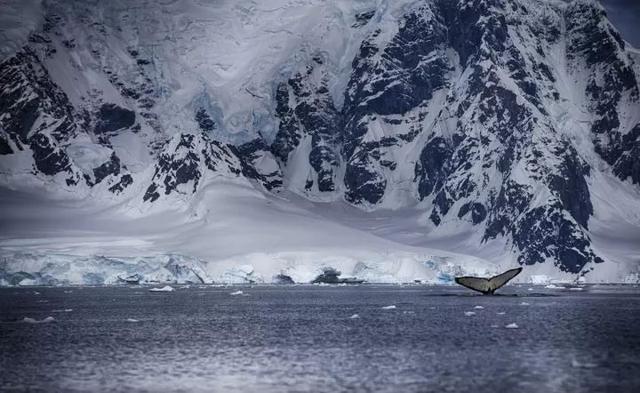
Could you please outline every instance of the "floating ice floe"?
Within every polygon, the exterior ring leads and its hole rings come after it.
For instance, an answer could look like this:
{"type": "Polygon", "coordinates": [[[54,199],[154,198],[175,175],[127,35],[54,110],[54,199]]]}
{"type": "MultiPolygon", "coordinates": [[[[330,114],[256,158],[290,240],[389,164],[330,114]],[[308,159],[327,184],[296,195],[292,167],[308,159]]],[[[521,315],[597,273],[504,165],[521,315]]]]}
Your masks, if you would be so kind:
{"type": "Polygon", "coordinates": [[[50,316],[41,320],[37,320],[33,318],[28,317],[24,317],[22,321],[26,323],[34,324],[38,324],[45,323],[55,322],[55,318],[54,318],[50,316]]]}
{"type": "Polygon", "coordinates": [[[571,362],[571,366],[575,368],[594,368],[598,366],[596,363],[588,362],[581,362],[577,360],[574,357],[571,362]]]}
{"type": "Polygon", "coordinates": [[[139,322],[139,320],[132,318],[128,318],[124,321],[131,323],[135,323],[139,322]]]}
{"type": "Polygon", "coordinates": [[[244,295],[243,291],[241,290],[237,290],[239,291],[231,292],[230,294],[231,296],[244,295]]]}
{"type": "Polygon", "coordinates": [[[477,305],[473,307],[475,308],[473,309],[484,309],[484,307],[479,305],[477,305]]]}
{"type": "Polygon", "coordinates": [[[471,311],[465,311],[464,314],[466,316],[472,316],[476,314],[475,312],[471,311]]]}
{"type": "Polygon", "coordinates": [[[396,309],[396,306],[394,305],[391,305],[387,306],[383,306],[382,308],[383,310],[387,310],[396,309]]]}
{"type": "Polygon", "coordinates": [[[510,323],[505,326],[505,328],[512,329],[516,329],[520,327],[515,323],[510,323]]]}
{"type": "Polygon", "coordinates": [[[174,291],[174,288],[168,285],[161,288],[152,288],[148,290],[151,292],[170,292],[174,291]]]}
{"type": "Polygon", "coordinates": [[[352,319],[356,319],[360,318],[359,314],[354,314],[349,318],[352,319]]]}

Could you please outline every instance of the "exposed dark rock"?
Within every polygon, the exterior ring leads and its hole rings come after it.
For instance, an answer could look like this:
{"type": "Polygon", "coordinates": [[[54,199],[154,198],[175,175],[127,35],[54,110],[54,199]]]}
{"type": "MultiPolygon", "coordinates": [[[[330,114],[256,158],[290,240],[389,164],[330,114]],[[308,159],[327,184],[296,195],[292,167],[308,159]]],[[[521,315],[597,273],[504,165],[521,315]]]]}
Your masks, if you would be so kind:
{"type": "Polygon", "coordinates": [[[486,208],[483,204],[479,203],[468,202],[463,205],[460,209],[458,213],[458,217],[462,218],[471,212],[471,216],[473,224],[478,224],[482,222],[486,218],[487,212],[486,208]]]}
{"type": "Polygon", "coordinates": [[[444,138],[440,137],[435,137],[428,142],[423,149],[420,155],[420,160],[416,163],[415,172],[415,179],[418,183],[418,188],[419,198],[423,199],[439,188],[440,188],[445,178],[447,170],[446,164],[453,152],[444,138]]]}
{"type": "Polygon", "coordinates": [[[289,107],[289,99],[288,84],[282,83],[278,85],[276,96],[276,113],[280,121],[279,129],[275,139],[271,147],[273,154],[282,161],[286,162],[291,151],[298,146],[301,136],[294,114],[293,109],[289,107]]]}
{"type": "Polygon", "coordinates": [[[310,164],[317,174],[318,183],[318,190],[321,192],[330,192],[335,190],[334,170],[338,167],[338,156],[333,150],[326,146],[315,146],[311,151],[309,157],[310,164]]]}
{"type": "Polygon", "coordinates": [[[570,212],[574,219],[581,225],[586,228],[588,227],[588,219],[594,213],[588,186],[585,177],[589,176],[589,167],[579,159],[575,150],[566,145],[561,150],[557,152],[558,156],[562,157],[563,161],[558,170],[550,175],[549,187],[558,197],[563,204],[563,208],[570,212]]]}
{"type": "Polygon", "coordinates": [[[163,148],[158,157],[152,182],[142,200],[153,202],[161,196],[161,191],[166,195],[176,192],[187,192],[187,190],[179,190],[180,186],[191,183],[192,186],[188,192],[195,193],[206,171],[221,172],[231,177],[240,175],[242,170],[240,162],[231,147],[209,139],[205,134],[189,134],[183,133],[174,136],[163,148]]]}
{"type": "Polygon", "coordinates": [[[352,25],[352,27],[356,28],[361,27],[367,24],[375,14],[377,10],[374,10],[376,9],[364,12],[355,15],[355,20],[356,20],[352,25]]]}
{"type": "Polygon", "coordinates": [[[304,73],[300,72],[296,74],[285,83],[279,84],[276,94],[276,113],[280,121],[279,129],[271,147],[272,153],[283,162],[287,162],[289,155],[299,144],[304,135],[311,136],[311,150],[309,154],[309,162],[317,175],[317,183],[319,192],[330,192],[336,190],[335,181],[336,171],[339,165],[339,156],[336,149],[339,125],[341,119],[327,88],[327,80],[326,71],[320,67],[323,63],[322,57],[318,55],[313,58],[313,63],[307,66],[304,73]]]}
{"type": "Polygon", "coordinates": [[[5,155],[14,153],[10,146],[8,142],[4,137],[0,136],[0,155],[5,155]]]}
{"type": "Polygon", "coordinates": [[[120,174],[120,161],[118,157],[113,152],[108,161],[107,161],[98,167],[93,169],[94,179],[96,184],[100,183],[103,179],[110,175],[116,175],[120,174]]]}
{"type": "Polygon", "coordinates": [[[640,184],[640,123],[628,133],[622,136],[621,151],[622,151],[614,166],[614,173],[620,178],[624,180],[630,178],[633,183],[640,184]]]}
{"type": "Polygon", "coordinates": [[[158,191],[158,187],[156,183],[154,181],[147,189],[143,198],[143,201],[147,202],[145,201],[153,202],[159,199],[160,195],[158,191]]]}
{"type": "MultiPolygon", "coordinates": [[[[131,175],[129,174],[125,174],[120,178],[119,182],[109,188],[109,191],[115,194],[118,194],[122,192],[127,187],[132,184],[133,184],[133,179],[131,175]]],[[[153,191],[152,189],[151,195],[146,199],[144,199],[145,201],[149,199],[153,196],[153,191]]],[[[147,194],[145,194],[145,198],[147,197],[147,194]]],[[[157,197],[154,199],[153,200],[157,199],[157,197]]],[[[149,192],[149,190],[146,191],[149,192]]],[[[159,198],[159,193],[158,196],[159,198]]]]}
{"type": "Polygon", "coordinates": [[[379,202],[384,195],[387,183],[386,179],[380,175],[378,171],[374,169],[376,160],[365,150],[361,150],[355,154],[347,164],[344,177],[344,181],[347,188],[345,195],[346,200],[353,203],[359,203],[366,202],[370,204],[375,204],[379,202]]]}
{"type": "Polygon", "coordinates": [[[282,186],[282,174],[278,168],[271,172],[265,171],[260,167],[261,159],[266,155],[271,155],[269,148],[262,139],[256,139],[236,147],[231,146],[232,151],[239,157],[243,176],[259,181],[266,189],[270,191],[278,189],[282,186]]]}
{"type": "Polygon", "coordinates": [[[204,108],[201,108],[196,111],[195,118],[201,130],[207,132],[212,132],[215,128],[215,122],[211,118],[208,113],[204,108]]]}
{"type": "Polygon", "coordinates": [[[30,147],[33,152],[33,156],[37,169],[44,174],[52,176],[64,171],[69,172],[71,166],[69,158],[63,150],[51,143],[51,139],[42,134],[38,134],[31,138],[30,147]]]}
{"type": "Polygon", "coordinates": [[[136,117],[135,112],[118,106],[114,104],[103,104],[97,114],[97,122],[95,128],[95,133],[100,134],[134,126],[136,117]]]}
{"type": "Polygon", "coordinates": [[[591,248],[589,239],[580,229],[576,223],[569,220],[563,215],[561,206],[557,204],[538,207],[527,212],[525,216],[514,229],[513,238],[514,244],[522,251],[518,259],[521,264],[528,264],[543,263],[548,259],[553,260],[555,264],[561,270],[571,273],[578,273],[589,262],[599,263],[604,262],[600,257],[596,256],[591,248]]]}

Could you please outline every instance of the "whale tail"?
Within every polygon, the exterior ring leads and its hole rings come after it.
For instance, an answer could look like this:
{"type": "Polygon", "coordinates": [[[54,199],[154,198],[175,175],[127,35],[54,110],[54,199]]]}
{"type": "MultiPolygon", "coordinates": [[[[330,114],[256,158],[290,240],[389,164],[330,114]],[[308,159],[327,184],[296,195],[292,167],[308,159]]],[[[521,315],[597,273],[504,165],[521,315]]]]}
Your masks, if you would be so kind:
{"type": "Polygon", "coordinates": [[[509,281],[519,274],[524,269],[520,266],[519,268],[511,269],[503,273],[488,279],[486,278],[466,276],[462,277],[456,277],[455,282],[470,289],[486,294],[493,294],[498,289],[503,286],[509,281]]]}

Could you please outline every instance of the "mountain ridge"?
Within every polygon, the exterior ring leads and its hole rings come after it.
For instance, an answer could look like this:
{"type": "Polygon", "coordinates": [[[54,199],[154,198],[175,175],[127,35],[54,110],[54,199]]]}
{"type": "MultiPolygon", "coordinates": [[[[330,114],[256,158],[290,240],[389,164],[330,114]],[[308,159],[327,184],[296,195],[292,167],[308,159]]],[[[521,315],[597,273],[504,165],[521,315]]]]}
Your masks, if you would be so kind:
{"type": "Polygon", "coordinates": [[[2,62],[0,69],[0,153],[2,187],[17,189],[38,182],[48,194],[70,194],[106,205],[130,205],[143,213],[152,204],[171,209],[176,200],[188,207],[206,188],[222,179],[286,199],[290,193],[328,208],[343,201],[373,214],[377,211],[415,211],[404,227],[425,235],[423,245],[438,249],[437,238],[463,239],[459,245],[469,254],[487,253],[489,261],[534,266],[552,264],[559,274],[623,277],[637,273],[639,252],[632,239],[640,239],[640,214],[622,212],[611,206],[640,207],[640,104],[637,60],[595,1],[545,1],[534,4],[513,0],[366,2],[309,2],[297,6],[284,1],[270,11],[241,5],[208,8],[191,3],[174,17],[158,16],[179,6],[174,1],[157,9],[144,10],[144,0],[135,6],[116,3],[92,11],[69,0],[47,3],[41,27],[28,35],[27,44],[2,62]],[[228,64],[190,61],[189,52],[200,56],[207,47],[222,47],[230,38],[209,26],[218,14],[238,17],[230,27],[249,49],[268,44],[277,61],[267,56],[263,65],[251,63],[230,46],[228,64]],[[600,241],[606,228],[632,233],[620,251],[600,241]],[[273,41],[251,30],[255,24],[279,39],[273,41]],[[161,19],[161,27],[153,31],[148,22],[161,19]],[[244,80],[233,68],[250,70],[244,80]],[[295,21],[291,28],[276,29],[285,21],[295,21]],[[177,61],[167,56],[173,50],[179,53],[177,61]],[[227,108],[244,96],[247,102],[227,108]],[[194,24],[209,30],[190,30],[194,24]],[[203,41],[210,33],[213,44],[203,41]]]}

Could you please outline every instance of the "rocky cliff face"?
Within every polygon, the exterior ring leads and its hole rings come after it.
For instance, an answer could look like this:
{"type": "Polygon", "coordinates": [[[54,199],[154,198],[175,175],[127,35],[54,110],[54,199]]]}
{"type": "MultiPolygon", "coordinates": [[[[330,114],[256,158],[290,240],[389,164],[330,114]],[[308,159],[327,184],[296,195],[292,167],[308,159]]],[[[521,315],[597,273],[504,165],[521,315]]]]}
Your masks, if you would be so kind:
{"type": "MultiPolygon", "coordinates": [[[[192,87],[206,75],[206,66],[199,64],[185,71],[184,60],[175,62],[168,53],[188,50],[180,46],[192,30],[176,28],[168,19],[159,44],[149,45],[148,22],[158,15],[130,7],[104,6],[103,17],[70,11],[73,2],[51,2],[44,11],[42,27],[32,32],[26,45],[0,64],[0,153],[4,186],[15,188],[18,176],[28,175],[53,187],[79,188],[152,204],[167,194],[195,195],[202,184],[218,178],[245,178],[265,193],[292,192],[314,201],[344,201],[368,211],[411,207],[422,213],[420,223],[430,235],[472,233],[470,239],[478,248],[499,243],[505,257],[524,265],[553,264],[563,272],[585,274],[607,259],[592,243],[590,225],[596,210],[593,189],[615,193],[618,186],[637,196],[640,179],[640,118],[639,69],[629,49],[597,3],[591,1],[457,0],[420,0],[361,6],[325,22],[347,31],[340,60],[321,41],[305,40],[280,43],[291,53],[266,68],[264,81],[256,86],[254,70],[236,92],[216,91],[215,86],[192,87]],[[242,116],[223,104],[235,94],[244,94],[252,104],[242,116]],[[78,32],[89,33],[85,41],[78,32]]],[[[204,25],[206,35],[222,35],[215,24],[204,25]]]]}

